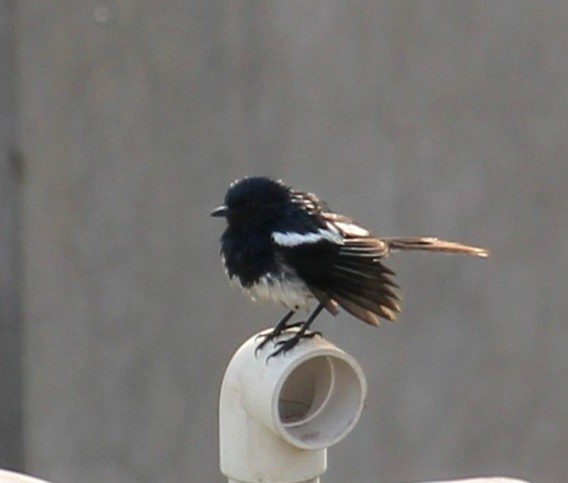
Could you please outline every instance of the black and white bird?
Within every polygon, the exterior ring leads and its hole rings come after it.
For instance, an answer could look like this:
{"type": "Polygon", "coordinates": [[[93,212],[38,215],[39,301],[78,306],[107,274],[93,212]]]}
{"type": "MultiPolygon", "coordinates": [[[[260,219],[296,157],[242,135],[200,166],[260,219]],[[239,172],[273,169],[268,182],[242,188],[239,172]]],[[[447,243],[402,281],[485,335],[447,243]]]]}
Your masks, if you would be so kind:
{"type": "Polygon", "coordinates": [[[395,274],[382,263],[391,253],[401,250],[417,250],[470,255],[482,257],[489,256],[486,249],[426,237],[406,238],[378,238],[348,217],[333,212],[312,193],[298,191],[281,182],[264,177],[246,177],[232,183],[227,191],[224,204],[210,214],[215,217],[225,217],[228,225],[221,238],[221,254],[228,277],[237,282],[253,300],[270,299],[287,307],[289,311],[259,345],[259,349],[291,327],[300,327],[290,337],[277,343],[278,347],[271,357],[290,350],[302,339],[319,334],[308,330],[313,321],[324,308],[334,315],[342,308],[362,321],[375,326],[379,326],[379,317],[393,322],[401,309],[397,286],[392,279],[395,274]],[[296,311],[307,306],[312,298],[319,304],[305,321],[288,323],[296,311]]]}

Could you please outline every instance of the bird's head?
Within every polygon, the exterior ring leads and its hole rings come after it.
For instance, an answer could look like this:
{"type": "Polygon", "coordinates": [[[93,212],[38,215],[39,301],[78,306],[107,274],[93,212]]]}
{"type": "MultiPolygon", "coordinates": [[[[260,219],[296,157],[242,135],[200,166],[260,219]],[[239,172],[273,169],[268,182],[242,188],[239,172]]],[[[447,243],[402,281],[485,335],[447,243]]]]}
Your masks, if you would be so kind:
{"type": "Polygon", "coordinates": [[[214,210],[210,215],[216,217],[225,217],[230,227],[258,227],[276,220],[284,214],[291,204],[290,199],[290,188],[280,181],[276,181],[265,177],[246,177],[232,182],[225,196],[225,203],[214,210]]]}

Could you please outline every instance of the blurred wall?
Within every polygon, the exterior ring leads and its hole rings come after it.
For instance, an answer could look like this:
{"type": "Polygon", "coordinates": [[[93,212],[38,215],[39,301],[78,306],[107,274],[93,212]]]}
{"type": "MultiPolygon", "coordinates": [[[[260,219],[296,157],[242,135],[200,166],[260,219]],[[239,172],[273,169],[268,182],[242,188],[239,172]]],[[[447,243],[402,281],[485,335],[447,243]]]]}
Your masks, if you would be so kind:
{"type": "Polygon", "coordinates": [[[217,394],[227,359],[246,337],[280,319],[281,308],[253,306],[227,284],[217,255],[222,223],[207,217],[233,178],[254,172],[282,177],[297,187],[311,190],[382,235],[433,235],[489,246],[495,255],[488,260],[410,254],[391,259],[406,298],[400,323],[374,330],[345,315],[321,317],[316,327],[360,360],[368,375],[370,392],[363,420],[347,440],[331,450],[327,482],[410,481],[483,474],[513,475],[539,482],[564,482],[568,473],[568,296],[568,201],[567,197],[568,5],[565,1],[329,1],[173,0],[169,2],[20,0],[17,6],[18,141],[23,167],[22,243],[24,256],[25,378],[25,445],[28,470],[59,482],[220,482],[217,451],[217,394]]]}
{"type": "Polygon", "coordinates": [[[0,467],[21,469],[23,465],[23,419],[22,390],[23,378],[22,355],[21,284],[21,263],[19,243],[20,213],[20,164],[14,137],[15,133],[16,108],[15,101],[15,5],[13,1],[0,0],[0,436],[0,467]]]}

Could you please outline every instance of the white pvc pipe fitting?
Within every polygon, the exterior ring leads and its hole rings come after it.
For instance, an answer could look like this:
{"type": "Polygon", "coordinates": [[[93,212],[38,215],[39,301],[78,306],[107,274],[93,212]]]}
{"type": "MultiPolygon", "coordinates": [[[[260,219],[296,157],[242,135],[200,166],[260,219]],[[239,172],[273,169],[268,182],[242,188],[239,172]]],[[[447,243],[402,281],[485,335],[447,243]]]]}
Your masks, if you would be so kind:
{"type": "Polygon", "coordinates": [[[6,470],[0,470],[0,483],[49,483],[46,481],[37,479],[28,475],[27,475],[6,470]]]}
{"type": "MultiPolygon", "coordinates": [[[[220,399],[220,450],[221,470],[231,482],[264,483],[276,482],[289,483],[315,481],[326,470],[326,448],[340,441],[351,431],[359,419],[366,397],[366,382],[361,368],[352,357],[329,342],[319,337],[304,339],[292,350],[266,360],[275,349],[271,342],[255,355],[258,337],[254,336],[241,346],[228,365],[222,385],[220,399]]],[[[289,332],[280,337],[285,338],[292,336],[289,332]]]]}

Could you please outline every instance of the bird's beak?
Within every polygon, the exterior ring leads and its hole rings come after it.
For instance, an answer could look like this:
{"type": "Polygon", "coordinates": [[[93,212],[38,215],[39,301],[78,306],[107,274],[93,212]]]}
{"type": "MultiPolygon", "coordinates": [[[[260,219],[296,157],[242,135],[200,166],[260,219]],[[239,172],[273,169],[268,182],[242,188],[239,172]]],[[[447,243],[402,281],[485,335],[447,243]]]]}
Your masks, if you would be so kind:
{"type": "Polygon", "coordinates": [[[228,206],[222,205],[213,210],[210,214],[210,216],[215,217],[225,217],[227,216],[229,211],[227,207],[228,206]]]}

